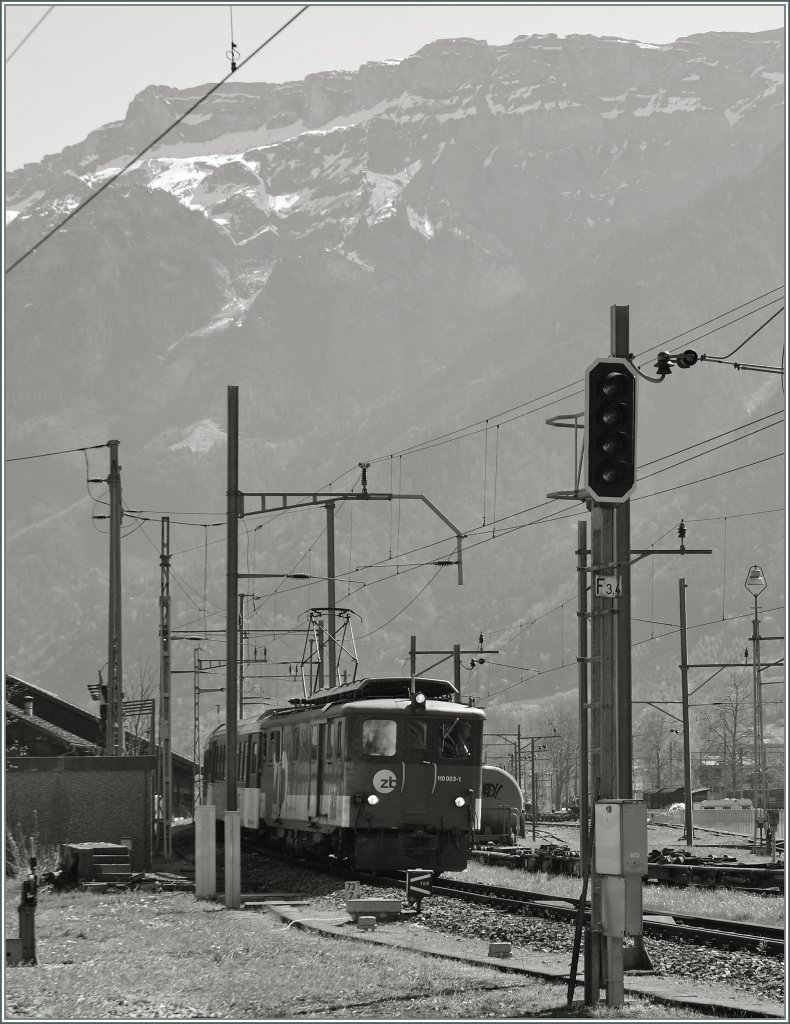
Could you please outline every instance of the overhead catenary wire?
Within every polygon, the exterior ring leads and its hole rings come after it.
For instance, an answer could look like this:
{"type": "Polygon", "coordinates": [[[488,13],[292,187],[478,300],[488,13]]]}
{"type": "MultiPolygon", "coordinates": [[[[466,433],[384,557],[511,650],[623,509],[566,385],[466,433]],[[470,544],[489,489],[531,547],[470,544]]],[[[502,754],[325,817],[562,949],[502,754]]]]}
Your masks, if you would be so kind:
{"type": "MultiPolygon", "coordinates": [[[[779,315],[786,308],[783,306],[774,313],[731,352],[723,356],[716,356],[717,359],[728,359],[740,350],[779,315]]],[[[703,356],[702,358],[715,358],[703,356]]]]}
{"type": "Polygon", "coordinates": [[[72,210],[37,242],[29,248],[6,269],[5,274],[10,273],[112,185],[121,177],[148,152],[176,127],[180,124],[223,85],[237,71],[250,61],[306,11],[310,5],[306,5],[290,18],[234,68],[223,78],[197,99],[184,113],[180,115],[122,167],[120,171],[111,177],[72,210]]]}
{"type": "MultiPolygon", "coordinates": [[[[383,461],[396,455],[400,456],[413,454],[435,446],[440,443],[450,443],[483,431],[492,420],[499,420],[530,405],[544,400],[583,383],[583,377],[542,394],[534,397],[500,412],[435,436],[387,455],[374,457],[370,456],[365,460],[372,464],[383,461]]],[[[648,352],[668,346],[692,333],[763,299],[777,291],[783,290],[783,286],[777,286],[710,319],[669,338],[654,344],[645,349],[634,358],[639,358],[648,352]]],[[[713,329],[695,340],[706,337],[764,309],[782,299],[777,297],[765,304],[713,329]]],[[[543,406],[529,412],[536,412],[549,406],[543,406]]],[[[567,395],[562,400],[575,396],[567,395]]]]}
{"type": "Polygon", "coordinates": [[[85,452],[107,447],[107,442],[104,443],[63,450],[34,454],[35,455],[22,456],[10,458],[4,460],[9,463],[50,457],[79,452],[85,452]]]}
{"type": "Polygon", "coordinates": [[[24,44],[34,33],[38,29],[42,23],[54,9],[55,5],[51,5],[48,9],[39,19],[27,33],[12,51],[5,59],[6,66],[17,52],[21,49],[24,44]]]}

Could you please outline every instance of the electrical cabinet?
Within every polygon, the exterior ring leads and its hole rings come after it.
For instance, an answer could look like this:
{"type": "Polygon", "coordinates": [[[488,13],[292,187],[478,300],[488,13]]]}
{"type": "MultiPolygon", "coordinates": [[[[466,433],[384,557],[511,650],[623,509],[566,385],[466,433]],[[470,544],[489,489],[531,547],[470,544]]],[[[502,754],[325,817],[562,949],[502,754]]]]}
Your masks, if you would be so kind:
{"type": "Polygon", "coordinates": [[[647,873],[647,815],[645,802],[633,800],[608,800],[597,802],[595,806],[595,869],[598,874],[621,876],[643,875],[647,873]]]}

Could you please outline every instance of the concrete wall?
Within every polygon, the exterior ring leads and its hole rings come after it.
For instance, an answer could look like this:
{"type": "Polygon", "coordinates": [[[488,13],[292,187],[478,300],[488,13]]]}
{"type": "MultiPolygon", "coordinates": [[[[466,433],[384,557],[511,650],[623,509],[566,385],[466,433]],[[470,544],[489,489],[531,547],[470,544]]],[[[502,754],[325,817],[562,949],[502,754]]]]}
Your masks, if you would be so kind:
{"type": "Polygon", "coordinates": [[[38,834],[40,844],[57,845],[64,843],[106,842],[119,843],[126,837],[132,840],[132,869],[136,871],[150,870],[153,841],[153,801],[155,770],[155,757],[10,757],[5,762],[5,789],[6,825],[16,837],[19,825],[24,836],[38,834]]]}

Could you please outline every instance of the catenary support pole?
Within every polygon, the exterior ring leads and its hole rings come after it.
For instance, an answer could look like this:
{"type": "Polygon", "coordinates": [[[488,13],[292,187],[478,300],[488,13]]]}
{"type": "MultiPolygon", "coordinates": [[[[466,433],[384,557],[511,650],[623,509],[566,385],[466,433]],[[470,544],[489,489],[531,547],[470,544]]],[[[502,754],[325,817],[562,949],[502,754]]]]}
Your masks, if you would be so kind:
{"type": "Polygon", "coordinates": [[[587,573],[587,522],[582,520],[577,523],[578,591],[577,601],[578,639],[578,681],[580,744],[579,748],[580,770],[579,803],[580,838],[580,852],[582,863],[587,863],[590,852],[587,848],[589,837],[589,760],[588,711],[588,676],[587,672],[588,630],[587,595],[588,588],[587,573]]]}
{"type": "Polygon", "coordinates": [[[160,555],[161,573],[160,596],[160,699],[159,748],[161,791],[161,822],[160,849],[166,860],[170,860],[172,855],[171,828],[173,814],[172,807],[171,698],[171,654],[169,577],[170,571],[170,517],[162,517],[160,555]]]}
{"type": "Polygon", "coordinates": [[[110,468],[107,480],[109,492],[109,614],[107,707],[105,749],[106,754],[120,756],[124,754],[122,645],[121,582],[121,541],[122,507],[120,468],[118,457],[119,441],[111,440],[107,442],[110,451],[110,468]]]}
{"type": "Polygon", "coordinates": [[[245,594],[239,593],[238,625],[239,639],[238,656],[238,696],[239,704],[238,716],[240,719],[244,717],[244,604],[245,594]]]}
{"type": "Polygon", "coordinates": [[[680,578],[679,583],[681,670],[682,721],[684,752],[683,756],[684,770],[684,793],[685,809],[684,813],[685,829],[685,844],[693,846],[693,834],[690,747],[689,704],[687,652],[686,587],[685,578],[680,578]]]}
{"type": "Polygon", "coordinates": [[[227,386],[227,517],[226,592],[226,738],[227,742],[226,761],[226,811],[237,811],[237,632],[238,610],[237,582],[238,578],[238,520],[239,516],[238,465],[238,386],[227,386]]]}
{"type": "Polygon", "coordinates": [[[335,608],[336,604],[335,557],[335,502],[330,502],[326,504],[327,526],[327,563],[328,611],[327,615],[328,625],[327,649],[328,655],[328,685],[331,690],[337,685],[336,626],[335,608]]]}

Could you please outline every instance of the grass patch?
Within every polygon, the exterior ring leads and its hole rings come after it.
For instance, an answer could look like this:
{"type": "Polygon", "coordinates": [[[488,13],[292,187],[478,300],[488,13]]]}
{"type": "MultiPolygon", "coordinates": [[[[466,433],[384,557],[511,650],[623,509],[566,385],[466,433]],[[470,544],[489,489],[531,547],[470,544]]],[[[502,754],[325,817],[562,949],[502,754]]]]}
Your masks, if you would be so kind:
{"type": "MultiPolygon", "coordinates": [[[[284,926],[268,914],[226,911],[221,905],[195,900],[191,893],[137,894],[54,893],[46,890],[40,896],[36,922],[38,966],[6,970],[6,1020],[91,1019],[401,1019],[610,1018],[612,1011],[565,1006],[566,987],[430,957],[421,953],[324,938],[284,926]]],[[[667,1008],[629,999],[622,1019],[668,1019],[667,1008]]],[[[18,885],[6,883],[6,907],[13,905],[18,885]]]]}

